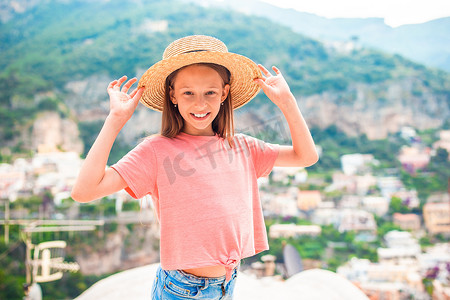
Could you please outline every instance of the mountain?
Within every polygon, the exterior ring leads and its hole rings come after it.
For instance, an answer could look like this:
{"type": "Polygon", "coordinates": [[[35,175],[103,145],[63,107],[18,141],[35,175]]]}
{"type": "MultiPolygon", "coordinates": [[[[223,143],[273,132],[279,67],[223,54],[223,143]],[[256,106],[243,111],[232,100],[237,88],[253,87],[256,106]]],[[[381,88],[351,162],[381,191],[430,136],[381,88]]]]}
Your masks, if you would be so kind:
{"type": "Polygon", "coordinates": [[[249,0],[243,1],[239,0],[219,1],[186,0],[195,3],[212,5],[237,11],[250,15],[265,17],[273,21],[290,27],[296,32],[324,41],[349,41],[355,39],[364,46],[379,49],[386,52],[399,54],[420,63],[450,71],[450,17],[438,19],[421,24],[405,25],[393,28],[385,24],[383,18],[327,18],[291,9],[280,8],[258,0],[249,0]]]}
{"type": "MultiPolygon", "coordinates": [[[[0,27],[0,139],[2,147],[14,148],[12,152],[34,150],[36,136],[29,134],[43,111],[56,111],[63,118],[78,122],[80,131],[72,134],[82,136],[88,150],[109,108],[106,87],[109,82],[123,75],[140,77],[149,66],[161,59],[162,52],[169,43],[177,38],[192,34],[213,35],[224,41],[230,50],[249,57],[266,66],[277,65],[285,76],[310,126],[326,127],[333,125],[351,135],[365,134],[371,139],[384,138],[390,132],[396,132],[401,126],[408,125],[421,129],[440,127],[450,116],[450,75],[438,69],[431,69],[398,55],[392,55],[362,46],[359,42],[325,43],[298,33],[287,27],[264,18],[219,8],[189,4],[173,0],[167,1],[100,1],[86,0],[36,1],[16,0],[3,3],[0,15],[8,13],[0,27]]],[[[261,92],[254,100],[236,112],[236,127],[258,134],[259,126],[270,123],[274,116],[284,126],[281,113],[261,92]]],[[[159,130],[160,114],[140,106],[119,137],[119,147],[124,151],[139,138],[159,130]]],[[[287,134],[282,137],[283,141],[290,139],[287,134]]],[[[55,145],[66,150],[64,146],[55,145]]]]}

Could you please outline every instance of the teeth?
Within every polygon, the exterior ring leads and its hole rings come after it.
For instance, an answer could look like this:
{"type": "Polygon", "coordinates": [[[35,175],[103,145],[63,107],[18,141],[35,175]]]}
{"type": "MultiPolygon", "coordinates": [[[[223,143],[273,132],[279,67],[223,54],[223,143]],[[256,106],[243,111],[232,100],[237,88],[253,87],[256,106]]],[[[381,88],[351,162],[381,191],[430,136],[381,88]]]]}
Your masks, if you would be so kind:
{"type": "Polygon", "coordinates": [[[207,115],[207,113],[203,114],[195,114],[193,115],[199,118],[203,117],[207,115]]]}

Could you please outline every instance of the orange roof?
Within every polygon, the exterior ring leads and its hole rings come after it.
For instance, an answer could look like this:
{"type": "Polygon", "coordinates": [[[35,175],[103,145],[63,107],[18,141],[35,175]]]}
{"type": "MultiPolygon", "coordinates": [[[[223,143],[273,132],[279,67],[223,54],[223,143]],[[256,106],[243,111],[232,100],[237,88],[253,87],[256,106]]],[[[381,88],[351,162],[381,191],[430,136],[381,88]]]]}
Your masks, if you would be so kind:
{"type": "Polygon", "coordinates": [[[395,220],[404,221],[411,220],[415,220],[419,218],[419,216],[415,214],[408,214],[394,213],[393,217],[394,217],[395,220]]]}
{"type": "Polygon", "coordinates": [[[321,200],[321,195],[320,191],[316,190],[300,190],[299,193],[299,197],[304,198],[320,198],[321,200]]]}

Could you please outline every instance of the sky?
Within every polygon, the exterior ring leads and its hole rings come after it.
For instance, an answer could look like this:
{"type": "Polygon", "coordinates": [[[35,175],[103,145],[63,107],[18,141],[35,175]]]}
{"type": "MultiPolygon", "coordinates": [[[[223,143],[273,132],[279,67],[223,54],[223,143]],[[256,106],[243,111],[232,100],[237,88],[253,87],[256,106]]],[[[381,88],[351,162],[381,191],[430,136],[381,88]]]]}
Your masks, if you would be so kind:
{"type": "Polygon", "coordinates": [[[308,0],[261,0],[277,6],[285,8],[293,8],[299,11],[312,13],[321,16],[329,18],[362,18],[375,17],[384,18],[386,24],[392,27],[397,27],[406,24],[414,24],[426,22],[435,19],[450,16],[450,0],[308,0]]]}

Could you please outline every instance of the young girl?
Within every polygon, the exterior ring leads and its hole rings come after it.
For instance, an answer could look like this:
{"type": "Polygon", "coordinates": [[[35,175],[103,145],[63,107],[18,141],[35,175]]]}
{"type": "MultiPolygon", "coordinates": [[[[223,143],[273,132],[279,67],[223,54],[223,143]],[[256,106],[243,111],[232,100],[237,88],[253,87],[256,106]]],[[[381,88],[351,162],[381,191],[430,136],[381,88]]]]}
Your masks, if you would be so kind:
{"type": "Polygon", "coordinates": [[[137,199],[149,194],[153,199],[157,217],[160,224],[160,264],[152,286],[152,299],[231,299],[241,259],[269,249],[256,178],[268,175],[274,166],[311,166],[318,158],[313,140],[289,87],[278,69],[273,66],[274,76],[262,66],[241,55],[228,52],[227,48],[220,40],[207,36],[190,36],[175,41],[166,48],[162,60],[148,69],[139,82],[138,89],[128,94],[129,89],[138,80],[134,78],[125,83],[125,76],[110,83],[107,89],[110,99],[110,112],[100,133],[88,154],[72,192],[73,199],[80,202],[88,202],[124,189],[132,196],[137,199]],[[293,146],[283,146],[267,143],[243,134],[234,134],[233,110],[247,103],[257,94],[260,88],[283,113],[289,125],[293,146]],[[110,168],[106,168],[107,159],[116,136],[132,115],[139,101],[148,107],[162,112],[162,126],[160,135],[147,138],[110,168]]]}

